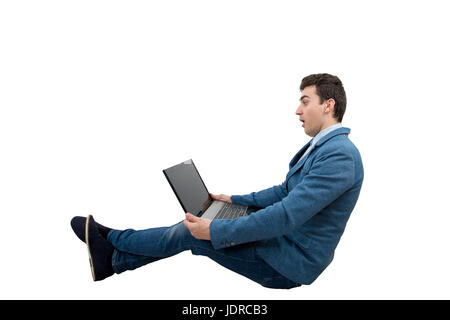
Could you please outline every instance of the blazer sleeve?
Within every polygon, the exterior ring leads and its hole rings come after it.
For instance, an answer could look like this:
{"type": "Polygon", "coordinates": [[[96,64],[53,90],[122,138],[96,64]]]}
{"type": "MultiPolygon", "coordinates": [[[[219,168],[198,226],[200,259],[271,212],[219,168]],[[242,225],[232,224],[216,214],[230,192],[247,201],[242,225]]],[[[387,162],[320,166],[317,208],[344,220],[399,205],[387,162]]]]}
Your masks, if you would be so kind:
{"type": "Polygon", "coordinates": [[[249,194],[245,195],[231,195],[232,202],[237,204],[256,207],[264,208],[282,200],[287,195],[286,182],[285,180],[282,184],[257,192],[253,192],[249,194]]]}
{"type": "MultiPolygon", "coordinates": [[[[278,237],[292,232],[336,199],[352,186],[354,182],[355,170],[354,160],[351,153],[345,153],[341,150],[335,150],[317,158],[306,176],[302,180],[288,195],[277,202],[251,215],[232,220],[213,220],[210,225],[211,243],[215,249],[219,249],[234,245],[278,237]]],[[[273,193],[272,200],[277,197],[276,191],[272,190],[263,193],[273,193]]]]}

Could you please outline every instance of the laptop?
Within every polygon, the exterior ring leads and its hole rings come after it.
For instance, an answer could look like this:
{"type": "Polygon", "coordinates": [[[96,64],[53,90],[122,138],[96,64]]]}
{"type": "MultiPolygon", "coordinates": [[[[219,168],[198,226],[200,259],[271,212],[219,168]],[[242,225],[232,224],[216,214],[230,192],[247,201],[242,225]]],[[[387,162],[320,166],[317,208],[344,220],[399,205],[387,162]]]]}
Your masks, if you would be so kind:
{"type": "Polygon", "coordinates": [[[211,220],[218,219],[235,219],[239,217],[247,215],[247,206],[238,205],[216,200],[211,197],[199,173],[191,159],[166,169],[163,172],[182,207],[185,211],[202,218],[211,220]]]}

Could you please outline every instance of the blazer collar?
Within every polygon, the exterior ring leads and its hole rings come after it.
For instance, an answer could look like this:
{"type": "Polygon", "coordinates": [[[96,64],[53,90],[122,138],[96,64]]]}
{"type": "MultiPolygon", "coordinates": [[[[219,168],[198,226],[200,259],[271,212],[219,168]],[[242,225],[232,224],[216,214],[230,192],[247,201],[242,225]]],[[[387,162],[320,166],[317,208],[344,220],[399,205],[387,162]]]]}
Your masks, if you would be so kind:
{"type": "Polygon", "coordinates": [[[316,143],[314,147],[316,148],[320,146],[330,139],[338,135],[344,134],[348,135],[350,132],[351,131],[350,128],[342,127],[332,131],[328,134],[323,137],[316,143]]]}

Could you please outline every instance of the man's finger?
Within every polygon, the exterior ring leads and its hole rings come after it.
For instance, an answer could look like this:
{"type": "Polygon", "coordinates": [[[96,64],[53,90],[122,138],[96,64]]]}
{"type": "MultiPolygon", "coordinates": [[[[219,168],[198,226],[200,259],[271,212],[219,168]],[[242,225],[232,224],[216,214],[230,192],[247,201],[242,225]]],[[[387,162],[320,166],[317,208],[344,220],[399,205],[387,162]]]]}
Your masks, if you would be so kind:
{"type": "Polygon", "coordinates": [[[183,222],[183,223],[187,229],[191,231],[192,225],[191,221],[190,223],[186,218],[183,222]]]}
{"type": "Polygon", "coordinates": [[[196,236],[194,232],[195,226],[193,222],[189,222],[187,219],[183,221],[184,224],[189,231],[192,236],[196,238],[196,236]]]}
{"type": "Polygon", "coordinates": [[[190,221],[191,222],[195,222],[199,220],[199,218],[195,216],[190,213],[186,213],[186,219],[190,221]]]}

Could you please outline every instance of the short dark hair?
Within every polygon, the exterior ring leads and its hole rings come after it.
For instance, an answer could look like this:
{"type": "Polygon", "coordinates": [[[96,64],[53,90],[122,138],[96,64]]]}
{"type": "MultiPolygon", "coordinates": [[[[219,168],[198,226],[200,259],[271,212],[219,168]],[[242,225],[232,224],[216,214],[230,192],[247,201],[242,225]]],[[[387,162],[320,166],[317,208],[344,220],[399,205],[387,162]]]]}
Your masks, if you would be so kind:
{"type": "Polygon", "coordinates": [[[314,85],[316,89],[316,92],[321,99],[320,104],[331,98],[335,100],[334,112],[333,115],[338,121],[338,122],[342,122],[343,117],[346,109],[346,94],[344,88],[340,79],[336,76],[330,74],[324,73],[317,74],[312,74],[307,76],[303,78],[300,86],[300,90],[303,90],[305,87],[314,85]]]}

